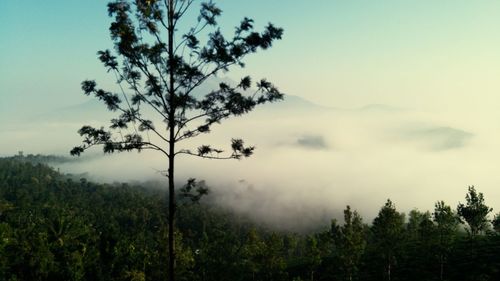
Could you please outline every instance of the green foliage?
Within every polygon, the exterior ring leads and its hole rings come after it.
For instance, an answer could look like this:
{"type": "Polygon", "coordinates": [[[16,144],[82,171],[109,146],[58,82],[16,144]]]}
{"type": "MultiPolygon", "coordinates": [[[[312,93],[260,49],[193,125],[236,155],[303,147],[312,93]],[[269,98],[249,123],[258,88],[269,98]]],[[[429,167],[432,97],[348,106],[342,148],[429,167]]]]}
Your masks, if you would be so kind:
{"type": "Polygon", "coordinates": [[[356,280],[360,265],[361,258],[366,248],[366,230],[361,217],[355,210],[353,213],[348,205],[344,211],[344,223],[341,227],[337,225],[336,221],[332,221],[331,231],[335,245],[335,253],[340,265],[340,278],[343,280],[356,280]]]}
{"type": "Polygon", "coordinates": [[[437,241],[435,247],[436,252],[438,257],[439,263],[440,280],[443,280],[445,275],[445,269],[447,265],[449,256],[451,253],[455,238],[457,235],[457,229],[459,224],[459,220],[456,214],[452,211],[451,207],[445,204],[444,201],[438,201],[435,205],[435,209],[433,215],[433,219],[436,225],[437,235],[437,241]]]}
{"type": "MultiPolygon", "coordinates": [[[[246,218],[237,216],[201,201],[194,204],[182,204],[179,209],[178,230],[173,233],[177,255],[176,279],[197,281],[226,280],[246,281],[265,280],[377,280],[389,279],[389,267],[391,280],[500,280],[500,236],[492,233],[478,235],[472,240],[459,231],[456,215],[443,201],[436,203],[433,214],[413,210],[408,215],[408,223],[404,222],[404,215],[396,210],[391,200],[382,207],[372,226],[363,225],[361,216],[347,207],[344,213],[344,223],[340,226],[334,221],[330,230],[304,234],[274,232],[260,227],[246,218]]],[[[164,190],[128,184],[96,184],[83,179],[76,181],[44,165],[34,164],[18,159],[0,159],[0,280],[38,280],[42,281],[91,280],[100,281],[161,280],[167,276],[168,245],[167,240],[169,233],[165,218],[168,214],[166,207],[167,195],[164,190]]],[[[178,201],[191,202],[191,198],[187,197],[178,201]]]]}
{"type": "Polygon", "coordinates": [[[283,30],[269,23],[261,32],[255,30],[253,19],[244,18],[229,37],[221,32],[217,20],[221,15],[221,11],[214,2],[200,3],[199,15],[193,27],[185,30],[178,28],[180,20],[198,2],[193,0],[177,0],[161,1],[157,0],[139,1],[116,0],[108,3],[108,13],[113,19],[109,31],[116,50],[98,51],[98,57],[108,71],[113,73],[122,91],[118,94],[100,88],[94,80],[83,81],[81,87],[85,95],[91,95],[103,102],[109,111],[117,112],[117,117],[112,119],[109,128],[96,128],[87,125],[78,130],[84,142],[72,150],[70,154],[79,155],[92,146],[101,145],[105,153],[150,149],[173,159],[174,155],[185,154],[208,158],[238,158],[250,156],[255,148],[245,145],[241,139],[232,139],[231,144],[231,154],[219,157],[223,151],[210,145],[202,145],[195,149],[187,147],[179,149],[175,145],[186,139],[210,132],[212,126],[228,118],[245,114],[262,104],[281,100],[284,96],[274,85],[264,79],[253,83],[251,77],[245,76],[237,83],[221,82],[217,88],[205,89],[202,95],[193,93],[208,80],[233,67],[244,67],[244,58],[258,51],[270,48],[274,42],[282,38],[283,30]]]}
{"type": "Polygon", "coordinates": [[[432,220],[429,212],[421,212],[415,209],[414,209],[409,212],[406,227],[405,239],[403,246],[400,263],[398,270],[401,276],[409,275],[418,280],[431,280],[435,275],[434,271],[436,262],[434,252],[436,244],[436,228],[432,220]]]}
{"type": "Polygon", "coordinates": [[[159,277],[151,268],[160,266],[159,257],[166,259],[165,254],[159,253],[158,231],[165,228],[165,215],[161,215],[163,202],[153,193],[141,192],[127,185],[113,186],[93,184],[84,180],[77,182],[55,172],[46,166],[15,160],[0,160],[0,202],[11,207],[3,211],[0,220],[2,242],[0,248],[3,252],[0,261],[0,266],[6,264],[3,276],[20,280],[121,280],[126,271],[141,270],[146,269],[147,273],[159,277]],[[140,251],[133,251],[139,247],[140,251]]]}
{"type": "Polygon", "coordinates": [[[314,279],[314,274],[318,267],[321,263],[321,252],[318,246],[318,240],[313,236],[311,235],[306,238],[306,246],[305,259],[309,267],[310,273],[310,280],[313,281],[314,279]]]}
{"type": "Polygon", "coordinates": [[[391,200],[388,199],[384,206],[380,210],[377,217],[373,220],[373,225],[371,229],[372,237],[372,242],[377,253],[376,256],[380,261],[382,266],[381,271],[384,280],[391,280],[392,275],[394,272],[394,268],[398,262],[398,260],[401,256],[401,252],[404,240],[404,232],[405,218],[404,214],[398,212],[391,200]]]}
{"type": "Polygon", "coordinates": [[[500,213],[497,213],[494,218],[492,222],[493,227],[497,234],[500,234],[500,213]]]}
{"type": "Polygon", "coordinates": [[[493,210],[484,204],[484,198],[482,193],[477,193],[474,186],[470,186],[466,195],[466,203],[465,205],[461,203],[457,206],[457,212],[462,222],[466,222],[468,226],[468,232],[473,239],[479,234],[489,229],[488,214],[493,210]]]}

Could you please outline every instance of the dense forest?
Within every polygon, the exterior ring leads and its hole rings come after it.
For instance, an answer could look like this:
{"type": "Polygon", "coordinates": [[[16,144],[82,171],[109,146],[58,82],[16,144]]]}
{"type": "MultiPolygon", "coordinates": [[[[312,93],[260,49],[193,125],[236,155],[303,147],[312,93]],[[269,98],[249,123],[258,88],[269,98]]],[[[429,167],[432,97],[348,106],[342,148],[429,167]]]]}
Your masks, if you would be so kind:
{"type": "MultiPolygon", "coordinates": [[[[464,203],[454,208],[441,201],[437,202],[432,212],[412,211],[405,215],[388,199],[372,222],[365,222],[359,214],[347,205],[343,221],[332,220],[331,225],[318,232],[303,234],[274,231],[248,219],[199,200],[194,200],[184,192],[179,193],[179,215],[175,240],[177,253],[177,275],[179,280],[409,280],[500,280],[500,219],[498,214],[491,222],[492,210],[485,205],[483,195],[473,187],[468,188],[464,203]]],[[[168,256],[167,237],[167,191],[138,184],[100,184],[62,174],[45,164],[47,157],[18,157],[0,158],[0,280],[131,280],[164,280],[167,273],[168,256]]]]}

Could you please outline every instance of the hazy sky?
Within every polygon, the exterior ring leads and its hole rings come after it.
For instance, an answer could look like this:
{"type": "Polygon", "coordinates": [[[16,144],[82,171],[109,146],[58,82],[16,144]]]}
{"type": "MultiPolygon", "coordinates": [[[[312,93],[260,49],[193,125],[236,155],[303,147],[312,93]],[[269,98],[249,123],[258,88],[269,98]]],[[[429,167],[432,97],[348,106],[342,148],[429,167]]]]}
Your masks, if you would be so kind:
{"type": "MultiPolygon", "coordinates": [[[[255,126],[254,133],[247,135],[263,152],[250,161],[220,165],[219,169],[240,169],[236,177],[228,179],[227,184],[239,177],[255,184],[255,190],[271,184],[276,192],[267,196],[291,203],[279,196],[283,189],[280,179],[292,186],[290,190],[297,191],[304,185],[312,185],[311,202],[315,202],[327,194],[336,197],[334,210],[357,201],[370,205],[369,211],[374,211],[389,196],[397,197],[405,208],[417,207],[430,209],[435,201],[447,195],[452,206],[464,196],[467,185],[476,184],[499,212],[500,157],[500,1],[440,0],[288,1],[260,0],[248,1],[227,0],[217,1],[224,12],[219,21],[227,32],[245,16],[254,18],[258,26],[271,22],[286,29],[284,38],[267,51],[249,58],[245,69],[232,71],[228,76],[236,80],[240,75],[251,74],[256,78],[266,77],[288,94],[299,96],[322,106],[352,110],[313,114],[314,108],[307,111],[308,118],[297,118],[293,107],[279,117],[272,129],[267,122],[252,121],[251,117],[242,121],[255,126]]],[[[0,127],[1,155],[11,154],[20,149],[32,152],[66,152],[78,137],[74,132],[80,122],[38,117],[89,101],[80,91],[80,82],[86,79],[95,79],[102,84],[112,86],[114,82],[96,58],[96,51],[112,47],[107,30],[110,21],[106,11],[106,1],[96,0],[74,1],[17,1],[9,0],[0,2],[0,127]]],[[[237,125],[228,125],[222,136],[239,133],[237,125]]]]}
{"type": "MultiPolygon", "coordinates": [[[[450,107],[463,110],[473,106],[496,108],[500,57],[500,2],[493,0],[470,1],[466,0],[372,1],[289,1],[219,1],[224,13],[221,22],[224,27],[231,28],[244,16],[253,17],[259,25],[270,21],[285,28],[285,38],[273,48],[250,59],[246,71],[270,78],[288,93],[305,97],[319,103],[342,107],[354,107],[372,103],[380,103],[438,110],[450,107]]],[[[96,51],[111,47],[107,29],[109,21],[103,0],[72,1],[0,1],[0,48],[0,82],[2,94],[2,110],[7,104],[30,109],[53,104],[66,104],[82,100],[78,85],[84,78],[105,77],[104,72],[95,55],[96,51]]]]}

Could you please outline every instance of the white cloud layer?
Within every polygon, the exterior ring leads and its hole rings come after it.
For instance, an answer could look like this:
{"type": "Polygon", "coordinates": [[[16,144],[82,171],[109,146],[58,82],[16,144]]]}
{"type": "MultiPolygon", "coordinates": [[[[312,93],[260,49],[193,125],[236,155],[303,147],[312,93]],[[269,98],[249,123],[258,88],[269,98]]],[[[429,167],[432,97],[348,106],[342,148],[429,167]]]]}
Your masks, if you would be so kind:
{"type": "MultiPolygon", "coordinates": [[[[207,160],[179,157],[177,170],[179,180],[193,177],[205,180],[212,189],[212,199],[220,205],[229,207],[278,227],[301,228],[341,217],[341,210],[348,204],[358,210],[369,223],[388,197],[405,213],[411,209],[432,210],[436,200],[444,200],[454,208],[464,197],[468,185],[475,185],[479,191],[484,193],[487,202],[496,212],[500,211],[500,175],[497,171],[500,149],[496,144],[500,135],[494,121],[481,118],[462,120],[437,113],[398,109],[379,105],[352,110],[332,109],[311,105],[291,97],[292,102],[265,106],[246,116],[232,119],[214,128],[211,134],[203,136],[191,145],[201,143],[227,145],[232,137],[241,137],[248,143],[256,146],[256,155],[241,161],[227,161],[207,160]]],[[[58,118],[42,117],[8,127],[0,132],[4,154],[14,154],[18,149],[30,153],[66,153],[81,140],[75,131],[84,123],[70,118],[71,114],[63,110],[52,114],[58,118]]],[[[88,172],[97,179],[111,181],[141,180],[160,177],[158,171],[166,169],[166,160],[150,152],[100,156],[62,167],[65,171],[77,173],[88,172]]],[[[99,120],[100,115],[85,120],[99,120]]],[[[88,114],[95,114],[87,105],[88,114]]],[[[90,153],[100,155],[98,150],[90,153]]],[[[96,126],[99,121],[91,121],[96,126]]]]}

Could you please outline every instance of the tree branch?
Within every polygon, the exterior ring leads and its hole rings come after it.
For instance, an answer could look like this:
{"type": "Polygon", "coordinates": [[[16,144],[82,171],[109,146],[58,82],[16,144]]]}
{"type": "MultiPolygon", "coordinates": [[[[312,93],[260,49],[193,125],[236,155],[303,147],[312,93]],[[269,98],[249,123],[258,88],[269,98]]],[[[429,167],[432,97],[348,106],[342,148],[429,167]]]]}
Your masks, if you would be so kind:
{"type": "Polygon", "coordinates": [[[195,156],[200,158],[218,160],[239,159],[242,157],[233,154],[229,156],[223,157],[214,156],[204,155],[197,154],[192,152],[188,150],[181,150],[177,152],[176,151],[175,155],[184,154],[192,156],[195,156]]]}

